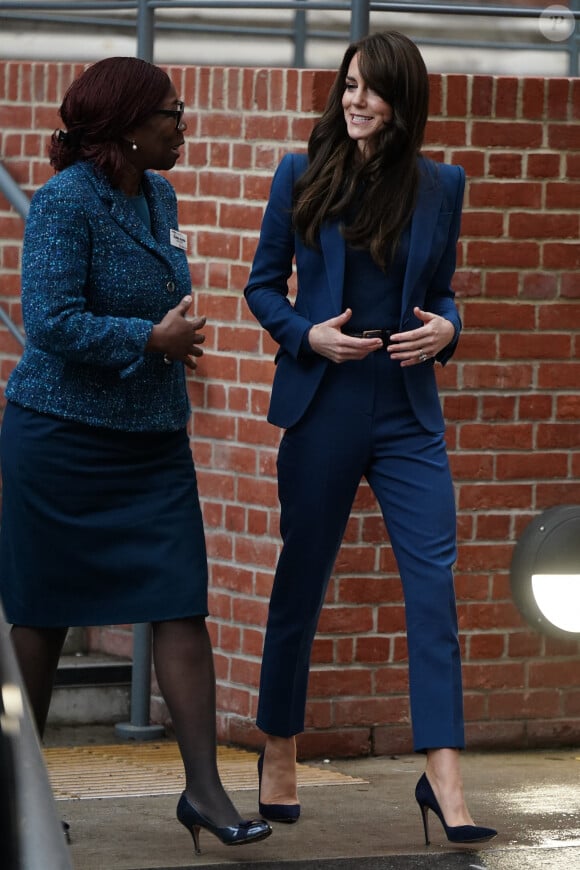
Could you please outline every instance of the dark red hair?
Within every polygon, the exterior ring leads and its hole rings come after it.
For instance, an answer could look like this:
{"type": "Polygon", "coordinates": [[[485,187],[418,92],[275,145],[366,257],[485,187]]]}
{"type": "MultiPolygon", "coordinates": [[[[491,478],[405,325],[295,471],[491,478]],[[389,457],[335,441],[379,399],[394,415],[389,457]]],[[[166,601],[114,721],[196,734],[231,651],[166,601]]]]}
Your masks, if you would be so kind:
{"type": "Polygon", "coordinates": [[[79,76],[67,90],[59,111],[66,130],[54,132],[49,150],[50,164],[59,171],[80,160],[89,160],[104,173],[116,187],[126,165],[127,133],[141,124],[165,99],[171,86],[171,81],[165,72],[155,65],[134,57],[111,57],[95,63],[79,76]]]}

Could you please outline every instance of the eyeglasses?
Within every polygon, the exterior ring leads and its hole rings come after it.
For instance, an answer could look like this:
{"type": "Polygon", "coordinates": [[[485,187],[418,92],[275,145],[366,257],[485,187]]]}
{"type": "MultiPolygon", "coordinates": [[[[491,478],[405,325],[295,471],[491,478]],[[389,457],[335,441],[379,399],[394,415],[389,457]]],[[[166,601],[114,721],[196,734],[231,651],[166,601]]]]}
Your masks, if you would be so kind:
{"type": "Polygon", "coordinates": [[[152,114],[160,114],[171,117],[175,118],[175,127],[177,130],[179,129],[184,112],[185,109],[184,102],[180,101],[177,101],[177,109],[158,109],[153,111],[152,114]]]}

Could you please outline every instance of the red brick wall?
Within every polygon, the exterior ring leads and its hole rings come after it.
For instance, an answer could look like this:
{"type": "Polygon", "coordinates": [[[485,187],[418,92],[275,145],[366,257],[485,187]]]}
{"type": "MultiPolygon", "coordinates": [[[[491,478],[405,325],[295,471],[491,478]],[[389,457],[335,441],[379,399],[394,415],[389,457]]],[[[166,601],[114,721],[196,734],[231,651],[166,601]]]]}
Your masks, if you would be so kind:
{"type": "MultiPolygon", "coordinates": [[[[510,599],[509,570],[513,544],[533,515],[552,505],[580,502],[580,336],[579,219],[580,183],[580,80],[450,75],[432,76],[432,118],[428,126],[427,151],[437,158],[463,164],[469,177],[455,286],[465,327],[457,355],[439,375],[459,510],[459,551],[456,580],[463,652],[468,742],[473,747],[518,747],[577,743],[580,737],[580,692],[579,643],[550,640],[526,627],[510,599]]],[[[261,741],[253,723],[268,596],[279,546],[275,462],[279,432],[265,422],[275,347],[249,314],[242,297],[272,172],[283,152],[304,146],[313,118],[322,107],[332,73],[276,69],[175,68],[168,70],[189,108],[187,153],[170,176],[179,196],[182,228],[189,234],[196,311],[208,315],[206,354],[189,387],[194,406],[192,437],[206,524],[211,571],[211,624],[218,680],[220,738],[254,746],[261,741]]],[[[302,755],[386,753],[410,749],[404,616],[397,573],[372,493],[362,484],[333,576],[314,651],[307,733],[301,740],[302,755]]],[[[44,155],[63,90],[80,68],[71,64],[0,63],[0,154],[4,164],[29,194],[51,174],[44,155]]],[[[19,321],[19,262],[22,223],[0,197],[0,268],[2,305],[19,321]]],[[[130,632],[123,628],[94,630],[93,643],[116,653],[130,650],[130,632]]],[[[18,344],[0,327],[0,379],[3,384],[19,354],[18,344]]],[[[157,717],[165,711],[154,702],[157,717]]]]}

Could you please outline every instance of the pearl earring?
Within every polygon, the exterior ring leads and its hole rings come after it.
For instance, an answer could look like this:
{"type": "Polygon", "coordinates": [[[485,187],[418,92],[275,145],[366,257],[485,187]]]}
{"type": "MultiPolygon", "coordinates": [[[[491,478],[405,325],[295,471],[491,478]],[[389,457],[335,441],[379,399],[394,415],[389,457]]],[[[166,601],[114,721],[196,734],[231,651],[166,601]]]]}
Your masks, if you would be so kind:
{"type": "Polygon", "coordinates": [[[131,140],[131,148],[133,151],[137,151],[138,149],[138,147],[135,141],[136,140],[131,140]]]}

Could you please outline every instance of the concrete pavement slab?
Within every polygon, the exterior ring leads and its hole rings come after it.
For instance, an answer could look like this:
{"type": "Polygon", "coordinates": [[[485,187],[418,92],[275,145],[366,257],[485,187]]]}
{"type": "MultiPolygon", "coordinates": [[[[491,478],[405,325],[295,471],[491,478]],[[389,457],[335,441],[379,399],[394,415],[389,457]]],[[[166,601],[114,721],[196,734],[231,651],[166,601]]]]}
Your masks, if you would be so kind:
{"type": "MultiPolygon", "coordinates": [[[[425,764],[422,756],[378,757],[331,761],[308,761],[314,765],[330,764],[332,769],[365,782],[335,786],[314,786],[301,789],[302,817],[296,825],[274,825],[274,832],[268,840],[240,847],[225,847],[211,834],[201,831],[202,856],[194,855],[190,834],[174,819],[178,795],[58,801],[58,809],[72,828],[71,852],[75,870],[174,870],[178,868],[243,868],[247,870],[386,870],[580,870],[580,749],[511,753],[466,753],[462,763],[468,803],[476,822],[498,828],[500,835],[489,843],[469,849],[450,845],[437,818],[430,812],[431,846],[425,847],[420,813],[414,798],[414,788],[425,764]]],[[[239,811],[248,816],[257,816],[257,780],[255,790],[231,791],[239,811]]]]}

